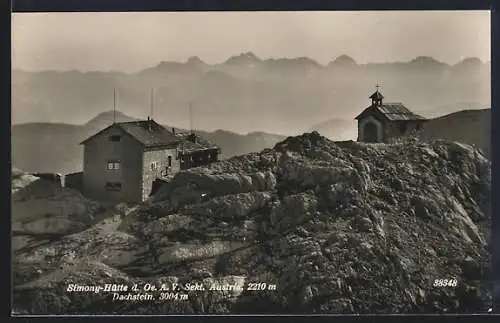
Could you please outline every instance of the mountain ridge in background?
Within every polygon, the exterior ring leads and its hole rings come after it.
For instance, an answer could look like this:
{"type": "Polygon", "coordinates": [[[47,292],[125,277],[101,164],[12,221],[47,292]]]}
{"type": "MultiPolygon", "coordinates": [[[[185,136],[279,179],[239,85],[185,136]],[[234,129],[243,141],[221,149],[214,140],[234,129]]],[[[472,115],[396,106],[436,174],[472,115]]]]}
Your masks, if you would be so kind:
{"type": "Polygon", "coordinates": [[[380,83],[387,101],[403,102],[410,110],[417,112],[462,102],[476,102],[482,106],[489,106],[491,87],[490,62],[483,62],[476,58],[469,58],[455,64],[446,64],[429,57],[421,56],[407,62],[378,63],[360,64],[347,55],[340,55],[325,66],[308,57],[263,59],[249,51],[229,58],[226,62],[210,65],[195,55],[184,62],[163,62],[135,73],[111,72],[48,71],[30,72],[14,69],[12,76],[12,124],[32,122],[52,122],[80,124],[100,113],[113,108],[113,89],[117,90],[117,110],[134,117],[145,118],[150,112],[150,89],[155,88],[155,119],[164,124],[181,126],[189,123],[188,105],[192,103],[195,128],[210,131],[224,129],[242,134],[256,131],[294,135],[307,131],[311,126],[333,118],[350,120],[369,104],[368,97],[374,89],[375,83],[380,83]]]}
{"type": "Polygon", "coordinates": [[[463,143],[479,148],[483,152],[486,157],[491,158],[491,109],[478,109],[474,110],[465,110],[459,111],[432,119],[425,124],[423,133],[421,134],[421,138],[427,141],[439,139],[463,143]]]}
{"type": "MultiPolygon", "coordinates": [[[[108,111],[99,114],[84,124],[79,125],[48,123],[31,123],[12,126],[12,157],[13,165],[30,172],[69,173],[82,170],[83,151],[79,143],[83,140],[113,123],[113,111],[108,111]]],[[[491,144],[490,123],[491,113],[490,109],[460,111],[432,119],[427,123],[421,138],[428,141],[438,139],[456,141],[475,146],[481,149],[489,158],[491,144]]],[[[196,133],[220,146],[222,150],[222,157],[227,158],[252,152],[256,152],[271,147],[287,136],[262,132],[253,132],[243,135],[224,130],[218,130],[210,132],[195,130],[196,133]]],[[[338,119],[332,119],[311,127],[308,131],[316,131],[331,140],[356,140],[357,132],[357,124],[353,121],[338,119]]],[[[116,112],[116,122],[123,122],[139,120],[120,112],[116,112]]],[[[179,132],[188,130],[175,127],[179,132]]],[[[169,130],[171,125],[164,125],[169,130]]]]}
{"type": "MultiPolygon", "coordinates": [[[[27,123],[12,126],[12,161],[15,166],[30,172],[65,173],[77,172],[82,170],[83,156],[83,147],[79,144],[83,140],[112,124],[113,120],[120,122],[136,121],[141,119],[131,117],[121,112],[106,111],[99,114],[85,123],[78,125],[58,123],[27,123]]],[[[223,130],[218,130],[210,132],[194,130],[194,132],[206,139],[215,142],[222,149],[222,158],[226,158],[260,150],[271,147],[286,136],[261,132],[254,132],[243,135],[223,130]]],[[[178,131],[186,131],[189,129],[174,128],[178,131]]],[[[171,129],[171,125],[164,125],[167,129],[171,129]]]]}

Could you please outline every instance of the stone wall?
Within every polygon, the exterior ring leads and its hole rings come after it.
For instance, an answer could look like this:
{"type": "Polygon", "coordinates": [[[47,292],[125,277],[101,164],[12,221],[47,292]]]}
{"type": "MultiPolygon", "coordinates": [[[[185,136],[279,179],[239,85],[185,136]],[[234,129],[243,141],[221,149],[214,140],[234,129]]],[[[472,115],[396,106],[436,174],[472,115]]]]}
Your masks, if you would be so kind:
{"type": "Polygon", "coordinates": [[[175,149],[166,149],[145,151],[143,155],[143,164],[142,195],[142,199],[145,200],[150,196],[152,189],[153,183],[156,179],[177,173],[180,169],[180,164],[177,158],[177,150],[175,149]],[[168,165],[168,157],[171,156],[171,166],[168,165]]]}

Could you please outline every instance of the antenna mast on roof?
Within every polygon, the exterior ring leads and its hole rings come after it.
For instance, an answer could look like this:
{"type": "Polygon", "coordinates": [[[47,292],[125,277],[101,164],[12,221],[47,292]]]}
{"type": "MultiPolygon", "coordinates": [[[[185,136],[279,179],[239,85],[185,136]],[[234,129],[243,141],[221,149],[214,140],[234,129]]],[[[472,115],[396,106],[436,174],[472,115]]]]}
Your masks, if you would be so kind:
{"type": "Polygon", "coordinates": [[[154,88],[151,88],[150,95],[150,117],[151,121],[153,119],[154,107],[154,88]]]}
{"type": "Polygon", "coordinates": [[[154,88],[151,88],[150,93],[150,113],[148,117],[148,123],[147,121],[148,130],[151,131],[152,131],[153,114],[154,106],[154,88]]]}
{"type": "Polygon", "coordinates": [[[113,125],[116,121],[116,90],[114,87],[113,92],[113,125]]]}
{"type": "Polygon", "coordinates": [[[190,102],[189,105],[189,109],[190,125],[190,133],[193,134],[193,129],[192,114],[192,106],[190,102]]]}

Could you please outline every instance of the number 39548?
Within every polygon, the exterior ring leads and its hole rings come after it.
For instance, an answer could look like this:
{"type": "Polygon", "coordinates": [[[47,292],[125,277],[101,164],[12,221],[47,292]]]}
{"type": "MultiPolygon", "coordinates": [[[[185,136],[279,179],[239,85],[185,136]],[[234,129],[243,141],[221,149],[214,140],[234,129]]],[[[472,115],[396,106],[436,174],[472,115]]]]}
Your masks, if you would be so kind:
{"type": "Polygon", "coordinates": [[[455,287],[458,285],[458,281],[455,279],[435,279],[433,283],[433,287],[455,287]]]}

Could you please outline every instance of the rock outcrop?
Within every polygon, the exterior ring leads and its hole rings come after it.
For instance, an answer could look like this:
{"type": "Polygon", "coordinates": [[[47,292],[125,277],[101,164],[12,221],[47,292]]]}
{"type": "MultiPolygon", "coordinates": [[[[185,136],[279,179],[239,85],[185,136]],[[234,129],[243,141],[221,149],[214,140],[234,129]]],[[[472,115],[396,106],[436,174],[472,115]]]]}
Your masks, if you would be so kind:
{"type": "MultiPolygon", "coordinates": [[[[208,313],[455,313],[486,312],[492,302],[492,285],[488,283],[490,267],[489,248],[491,219],[490,210],[491,177],[489,161],[471,147],[451,142],[437,141],[429,143],[405,142],[389,145],[330,141],[313,132],[284,140],[271,149],[225,160],[203,167],[183,171],[161,187],[149,201],[134,207],[116,207],[107,211],[107,216],[80,230],[43,243],[32,239],[14,254],[14,306],[21,311],[32,313],[119,313],[123,314],[208,313]],[[112,293],[69,293],[65,291],[69,284],[92,285],[113,284],[135,285],[203,286],[202,290],[179,290],[190,297],[175,302],[162,300],[162,291],[154,292],[154,301],[113,301],[112,293]],[[437,287],[434,282],[439,279],[457,281],[455,286],[437,287]]],[[[93,211],[88,207],[83,213],[93,211]]]]}
{"type": "Polygon", "coordinates": [[[73,232],[78,232],[85,229],[91,225],[96,214],[99,211],[100,205],[94,201],[85,198],[78,192],[74,190],[62,187],[60,182],[48,176],[39,177],[31,174],[25,173],[17,169],[13,169],[12,174],[11,198],[12,202],[12,229],[14,234],[23,236],[34,235],[40,235],[45,236],[49,235],[60,236],[73,232]]]}

